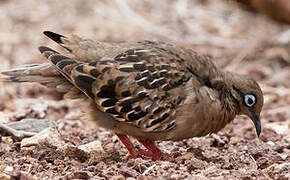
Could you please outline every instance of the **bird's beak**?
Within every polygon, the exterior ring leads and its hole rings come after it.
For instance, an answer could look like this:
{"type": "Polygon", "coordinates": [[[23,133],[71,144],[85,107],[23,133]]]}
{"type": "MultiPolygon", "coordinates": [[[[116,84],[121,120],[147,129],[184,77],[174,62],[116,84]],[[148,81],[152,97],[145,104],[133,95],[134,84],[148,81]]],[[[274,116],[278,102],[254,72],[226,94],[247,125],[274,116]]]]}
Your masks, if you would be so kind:
{"type": "Polygon", "coordinates": [[[257,114],[253,112],[251,118],[251,119],[255,126],[257,135],[259,138],[259,136],[261,132],[261,124],[260,119],[258,114],[257,116],[257,114]]]}

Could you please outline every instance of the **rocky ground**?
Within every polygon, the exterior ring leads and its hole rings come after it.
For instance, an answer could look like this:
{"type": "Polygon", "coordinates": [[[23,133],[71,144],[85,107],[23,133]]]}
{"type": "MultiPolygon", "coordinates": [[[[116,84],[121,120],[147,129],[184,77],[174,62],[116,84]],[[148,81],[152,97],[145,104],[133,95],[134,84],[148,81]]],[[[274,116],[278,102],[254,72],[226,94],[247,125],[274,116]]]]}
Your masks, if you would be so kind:
{"type": "Polygon", "coordinates": [[[245,74],[257,80],[263,89],[265,102],[261,117],[263,129],[260,138],[257,138],[251,121],[244,117],[238,117],[219,133],[200,138],[194,138],[177,142],[156,142],[163,151],[173,152],[177,151],[183,153],[180,157],[166,161],[156,161],[140,159],[125,161],[126,149],[111,132],[94,126],[88,121],[79,101],[64,100],[60,94],[35,84],[0,84],[0,179],[138,179],[243,179],[290,179],[290,32],[289,25],[280,24],[254,12],[249,12],[232,1],[186,1],[182,0],[162,1],[127,1],[123,0],[105,1],[82,0],[60,1],[55,0],[35,1],[0,0],[0,71],[30,63],[38,63],[46,61],[37,50],[38,45],[46,45],[61,49],[42,35],[42,31],[49,30],[65,34],[74,33],[84,37],[92,38],[102,41],[134,41],[142,39],[160,40],[178,44],[194,49],[199,53],[209,55],[219,67],[245,74]]]}

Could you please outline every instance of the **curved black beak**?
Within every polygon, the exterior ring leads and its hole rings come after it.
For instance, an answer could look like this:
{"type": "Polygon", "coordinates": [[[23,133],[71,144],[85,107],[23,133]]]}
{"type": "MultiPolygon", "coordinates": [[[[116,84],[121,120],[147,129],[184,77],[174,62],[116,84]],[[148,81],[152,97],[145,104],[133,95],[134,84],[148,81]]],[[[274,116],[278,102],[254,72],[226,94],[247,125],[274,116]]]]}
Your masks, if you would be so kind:
{"type": "Polygon", "coordinates": [[[259,138],[259,136],[261,132],[261,124],[260,120],[259,115],[255,114],[257,113],[252,113],[251,119],[255,126],[257,135],[259,138]]]}

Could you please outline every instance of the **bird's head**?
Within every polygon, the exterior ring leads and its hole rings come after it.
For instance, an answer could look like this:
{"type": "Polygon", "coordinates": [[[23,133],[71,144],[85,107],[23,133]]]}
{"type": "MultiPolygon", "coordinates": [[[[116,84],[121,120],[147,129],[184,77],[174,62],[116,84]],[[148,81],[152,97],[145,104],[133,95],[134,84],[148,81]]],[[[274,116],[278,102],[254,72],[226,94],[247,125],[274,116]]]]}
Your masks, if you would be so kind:
{"type": "Polygon", "coordinates": [[[238,114],[248,116],[253,122],[255,126],[258,137],[260,135],[261,131],[260,113],[262,109],[263,103],[263,95],[262,91],[260,87],[256,81],[245,76],[234,73],[228,72],[224,72],[223,75],[212,78],[211,83],[215,88],[220,90],[222,93],[226,93],[236,106],[236,110],[238,114]]]}
{"type": "Polygon", "coordinates": [[[262,91],[260,87],[256,81],[245,76],[233,73],[232,72],[229,78],[230,78],[230,82],[228,85],[232,86],[230,87],[229,87],[232,98],[235,101],[238,106],[238,112],[239,114],[248,116],[251,119],[255,126],[258,137],[259,136],[261,132],[260,112],[261,112],[263,104],[263,95],[262,91]]]}

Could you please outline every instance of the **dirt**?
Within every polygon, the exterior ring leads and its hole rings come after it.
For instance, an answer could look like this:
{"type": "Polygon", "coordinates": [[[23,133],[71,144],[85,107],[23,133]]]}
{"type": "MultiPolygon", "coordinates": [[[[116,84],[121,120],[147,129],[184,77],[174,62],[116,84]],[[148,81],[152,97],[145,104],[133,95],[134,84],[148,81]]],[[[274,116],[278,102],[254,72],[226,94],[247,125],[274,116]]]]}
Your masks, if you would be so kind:
{"type": "MultiPolygon", "coordinates": [[[[129,1],[83,1],[79,0],[65,1],[50,0],[44,1],[28,1],[6,0],[0,2],[0,71],[30,63],[38,63],[46,61],[37,50],[38,45],[46,45],[61,49],[42,35],[42,31],[49,30],[66,34],[75,33],[83,37],[92,38],[102,41],[134,41],[142,39],[161,40],[185,46],[212,57],[215,63],[220,67],[250,76],[258,81],[264,93],[264,105],[261,116],[262,124],[262,130],[261,137],[257,137],[252,122],[247,117],[238,117],[218,133],[199,138],[193,138],[175,142],[170,141],[156,142],[161,149],[166,152],[180,152],[182,156],[169,160],[153,161],[149,159],[131,159],[126,162],[125,157],[127,152],[125,148],[112,133],[104,129],[95,127],[88,122],[79,102],[66,100],[58,93],[35,84],[0,84],[0,123],[6,123],[13,122],[28,118],[47,119],[55,123],[60,137],[65,145],[61,147],[46,143],[42,143],[29,147],[21,147],[21,142],[0,131],[0,179],[141,179],[267,179],[290,179],[290,172],[290,39],[289,26],[277,23],[256,13],[248,12],[231,1],[129,1]],[[96,140],[100,142],[103,150],[87,152],[77,147],[96,140]]],[[[142,148],[134,139],[135,146],[142,148]]]]}

